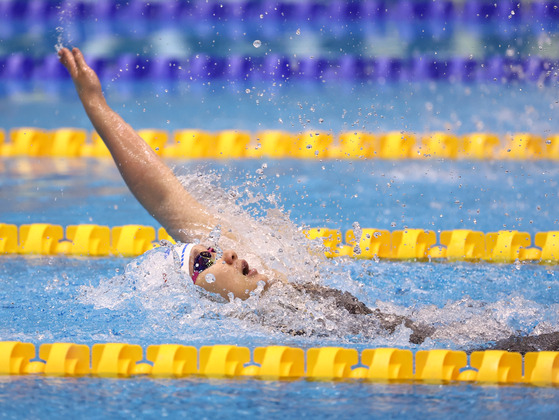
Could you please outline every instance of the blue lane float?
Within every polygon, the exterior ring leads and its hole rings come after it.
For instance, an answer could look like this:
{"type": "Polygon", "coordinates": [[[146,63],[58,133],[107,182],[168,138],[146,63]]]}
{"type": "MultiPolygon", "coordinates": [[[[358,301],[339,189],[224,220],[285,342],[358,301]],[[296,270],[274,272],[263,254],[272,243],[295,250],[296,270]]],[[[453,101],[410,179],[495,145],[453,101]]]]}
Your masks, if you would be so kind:
{"type": "Polygon", "coordinates": [[[0,3],[0,16],[9,19],[43,20],[57,18],[60,12],[77,19],[111,19],[182,20],[186,19],[199,20],[255,20],[263,17],[278,21],[292,20],[297,21],[340,21],[389,19],[406,20],[418,19],[457,20],[471,22],[521,19],[527,22],[534,19],[559,21],[559,0],[524,2],[505,0],[496,3],[488,0],[469,0],[465,2],[446,0],[433,1],[423,0],[400,0],[396,1],[378,0],[346,1],[340,0],[320,1],[234,0],[226,2],[209,2],[198,0],[188,2],[178,1],[158,1],[134,0],[130,1],[114,0],[5,0],[0,3]]]}
{"type": "MultiPolygon", "coordinates": [[[[125,54],[115,58],[87,57],[88,62],[103,80],[121,79],[126,80],[169,80],[202,81],[221,79],[231,81],[258,80],[336,80],[385,82],[402,81],[447,80],[469,82],[509,82],[513,81],[547,83],[558,80],[557,60],[534,56],[520,59],[497,56],[479,60],[462,57],[453,57],[443,60],[428,56],[418,56],[407,59],[392,57],[363,58],[359,56],[347,55],[331,59],[320,57],[300,57],[296,58],[273,54],[260,57],[241,56],[217,57],[201,54],[185,59],[178,59],[171,57],[143,57],[132,54],[125,54]]],[[[70,78],[54,54],[37,59],[18,52],[8,56],[0,57],[0,79],[13,81],[42,80],[64,80],[70,78]]]]}

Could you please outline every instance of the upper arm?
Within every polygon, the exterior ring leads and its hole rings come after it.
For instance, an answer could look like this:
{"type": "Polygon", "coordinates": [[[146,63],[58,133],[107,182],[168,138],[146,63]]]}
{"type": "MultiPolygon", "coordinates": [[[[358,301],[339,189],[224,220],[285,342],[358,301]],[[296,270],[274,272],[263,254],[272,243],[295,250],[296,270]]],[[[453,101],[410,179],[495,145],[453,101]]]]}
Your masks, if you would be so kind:
{"type": "Polygon", "coordinates": [[[96,74],[86,63],[81,52],[76,47],[71,52],[64,47],[59,53],[62,62],[71,74],[81,101],[90,120],[108,148],[127,186],[140,203],[175,239],[183,241],[188,238],[190,230],[201,233],[205,230],[213,228],[215,220],[206,207],[193,198],[184,188],[172,172],[147,144],[143,140],[116,112],[109,107],[102,93],[100,81],[96,74]]]}

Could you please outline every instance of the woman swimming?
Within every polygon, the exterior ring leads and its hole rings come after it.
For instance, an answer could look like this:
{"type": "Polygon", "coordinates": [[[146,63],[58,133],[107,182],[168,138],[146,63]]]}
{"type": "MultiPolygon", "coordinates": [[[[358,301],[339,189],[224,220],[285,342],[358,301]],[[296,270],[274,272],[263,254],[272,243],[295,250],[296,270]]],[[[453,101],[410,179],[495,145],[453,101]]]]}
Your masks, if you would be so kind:
{"type": "MultiPolygon", "coordinates": [[[[228,299],[232,296],[246,300],[260,285],[264,288],[283,287],[290,303],[283,308],[298,314],[305,309],[305,303],[300,307],[295,304],[297,299],[293,294],[302,294],[310,299],[328,302],[337,310],[353,315],[359,321],[357,333],[377,331],[376,327],[390,334],[401,324],[411,330],[410,342],[419,344],[436,332],[435,327],[418,323],[404,316],[385,313],[377,309],[372,310],[349,293],[315,284],[288,284],[281,273],[269,269],[260,261],[264,274],[253,268],[233,250],[228,249],[219,256],[213,248],[199,243],[209,237],[216,226],[221,225],[222,239],[229,239],[231,243],[240,243],[243,239],[229,222],[220,218],[199,202],[187,191],[173,173],[143,140],[105,101],[99,79],[94,71],[87,65],[81,52],[76,47],[71,51],[63,47],[59,52],[60,60],[69,72],[74,82],[78,95],[91,122],[107,146],[123,178],[130,190],[147,211],[180,243],[176,249],[181,267],[199,287],[228,299]]],[[[559,350],[559,332],[529,337],[512,336],[495,344],[494,348],[521,350],[559,350]]],[[[302,331],[287,325],[276,326],[291,334],[298,335],[302,331]]]]}
{"type": "Polygon", "coordinates": [[[207,238],[216,225],[221,225],[222,234],[232,239],[238,238],[234,231],[234,226],[228,226],[226,221],[220,220],[190,194],[185,189],[172,172],[134,130],[115,112],[109,107],[104,97],[99,79],[94,71],[87,64],[80,50],[75,48],[71,51],[63,47],[59,52],[59,58],[70,74],[84,108],[94,127],[108,148],[127,186],[142,205],[166,230],[176,241],[186,244],[180,252],[188,251],[188,255],[182,255],[189,273],[197,285],[213,293],[217,293],[227,298],[230,293],[239,298],[246,299],[257,287],[259,282],[270,283],[269,277],[250,267],[246,260],[240,259],[235,251],[226,249],[220,259],[211,247],[200,244],[200,240],[207,238]]]}
{"type": "MultiPolygon", "coordinates": [[[[114,111],[109,107],[104,97],[99,79],[94,71],[87,64],[80,50],[75,48],[71,51],[63,47],[59,52],[60,60],[69,72],[85,110],[94,127],[107,146],[123,178],[130,190],[147,211],[161,224],[174,239],[181,243],[176,250],[183,270],[190,276],[197,286],[228,299],[231,295],[246,300],[261,282],[266,290],[275,281],[287,284],[285,276],[262,265],[269,276],[260,273],[232,250],[225,250],[220,258],[211,246],[195,243],[208,237],[216,225],[221,225],[221,231],[224,236],[237,242],[243,240],[226,221],[218,218],[191,195],[158,156],[128,124],[114,111]]],[[[331,300],[335,307],[356,315],[372,315],[384,330],[391,331],[403,323],[413,331],[411,342],[421,342],[431,331],[429,327],[418,326],[409,319],[372,310],[349,293],[314,284],[289,284],[290,292],[299,292],[315,300],[331,300]]],[[[286,326],[284,329],[292,334],[301,333],[286,326]]]]}

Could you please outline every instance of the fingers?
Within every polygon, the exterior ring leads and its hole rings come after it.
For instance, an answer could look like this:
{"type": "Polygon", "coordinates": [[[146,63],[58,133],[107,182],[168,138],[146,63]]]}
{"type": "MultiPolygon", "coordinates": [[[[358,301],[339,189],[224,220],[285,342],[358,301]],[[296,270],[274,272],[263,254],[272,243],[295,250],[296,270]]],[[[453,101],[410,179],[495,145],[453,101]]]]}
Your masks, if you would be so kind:
{"type": "Polygon", "coordinates": [[[71,52],[68,48],[62,48],[58,53],[61,63],[66,67],[70,74],[72,78],[76,78],[79,72],[88,69],[88,66],[81,52],[78,48],[73,48],[71,52]]]}
{"type": "Polygon", "coordinates": [[[61,62],[66,68],[70,74],[72,78],[77,78],[78,70],[75,59],[71,52],[66,48],[62,48],[58,53],[61,62]]]}
{"type": "Polygon", "coordinates": [[[88,68],[88,67],[87,63],[86,63],[82,53],[78,48],[73,48],[72,52],[76,62],[79,68],[82,69],[88,68]]]}

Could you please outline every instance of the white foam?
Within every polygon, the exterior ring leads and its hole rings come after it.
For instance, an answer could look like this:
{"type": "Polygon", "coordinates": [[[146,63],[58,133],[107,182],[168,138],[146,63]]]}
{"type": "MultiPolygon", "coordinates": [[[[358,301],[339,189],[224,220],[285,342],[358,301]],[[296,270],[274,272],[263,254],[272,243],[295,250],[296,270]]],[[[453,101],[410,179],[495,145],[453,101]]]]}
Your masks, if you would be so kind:
{"type": "MultiPolygon", "coordinates": [[[[108,309],[147,318],[141,335],[151,336],[163,333],[188,340],[205,340],[209,337],[219,337],[220,342],[258,337],[284,343],[325,344],[360,343],[369,346],[386,346],[409,347],[410,329],[400,324],[391,335],[382,329],[374,316],[348,314],[346,310],[336,306],[332,298],[314,299],[290,287],[274,284],[265,294],[258,290],[246,301],[235,299],[225,300],[193,285],[191,279],[178,269],[173,259],[167,257],[169,247],[160,247],[130,262],[122,275],[102,280],[98,286],[82,287],[81,303],[94,304],[95,309],[108,309]]],[[[436,332],[419,347],[426,349],[435,347],[470,348],[507,337],[518,332],[529,334],[559,330],[559,304],[551,308],[514,294],[503,296],[493,302],[476,300],[466,296],[441,306],[417,303],[411,307],[396,304],[389,299],[373,301],[376,287],[383,287],[391,282],[390,271],[377,264],[372,278],[366,279],[368,285],[351,277],[349,267],[357,262],[346,262],[342,259],[326,260],[321,252],[320,246],[306,239],[301,229],[290,221],[288,215],[275,205],[279,197],[255,194],[249,179],[239,186],[226,191],[218,186],[219,177],[215,174],[203,175],[190,174],[182,180],[198,200],[216,210],[216,214],[235,226],[243,238],[237,243],[220,236],[217,229],[213,239],[222,248],[232,247],[253,266],[263,263],[288,275],[290,281],[297,283],[307,282],[324,284],[351,292],[367,304],[384,312],[409,317],[417,323],[436,327],[436,332]],[[262,205],[271,208],[265,215],[253,215],[242,203],[262,205]],[[375,287],[374,278],[383,280],[375,287]]],[[[397,285],[408,293],[427,296],[420,280],[410,276],[397,285]]],[[[362,262],[364,272],[369,273],[371,262],[362,262]]]]}

